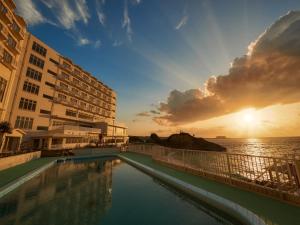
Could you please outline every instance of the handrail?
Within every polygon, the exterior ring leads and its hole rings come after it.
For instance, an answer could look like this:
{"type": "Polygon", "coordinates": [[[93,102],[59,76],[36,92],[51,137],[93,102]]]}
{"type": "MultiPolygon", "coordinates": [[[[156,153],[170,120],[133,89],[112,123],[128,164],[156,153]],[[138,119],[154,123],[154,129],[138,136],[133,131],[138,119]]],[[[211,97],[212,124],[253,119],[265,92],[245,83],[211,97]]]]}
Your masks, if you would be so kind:
{"type": "Polygon", "coordinates": [[[191,150],[167,148],[167,147],[155,145],[138,144],[134,145],[130,145],[127,151],[134,152],[151,156],[154,160],[185,171],[202,176],[208,177],[226,183],[248,189],[248,190],[262,193],[266,195],[272,195],[272,197],[279,198],[285,201],[292,201],[292,202],[300,205],[300,158],[296,157],[278,157],[250,155],[221,152],[191,150]]]}

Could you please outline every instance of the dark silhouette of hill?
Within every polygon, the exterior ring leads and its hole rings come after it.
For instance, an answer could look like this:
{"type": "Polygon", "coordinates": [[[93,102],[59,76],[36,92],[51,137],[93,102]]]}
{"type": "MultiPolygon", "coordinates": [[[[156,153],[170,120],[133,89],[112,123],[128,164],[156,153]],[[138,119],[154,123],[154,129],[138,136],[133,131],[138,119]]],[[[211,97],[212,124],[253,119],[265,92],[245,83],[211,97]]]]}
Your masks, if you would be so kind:
{"type": "Polygon", "coordinates": [[[198,138],[194,137],[190,134],[182,132],[178,134],[174,134],[170,135],[167,139],[161,139],[157,134],[153,133],[148,140],[148,142],[172,148],[185,149],[195,150],[212,151],[226,151],[226,148],[222,146],[215,143],[210,142],[202,138],[198,138]]]}

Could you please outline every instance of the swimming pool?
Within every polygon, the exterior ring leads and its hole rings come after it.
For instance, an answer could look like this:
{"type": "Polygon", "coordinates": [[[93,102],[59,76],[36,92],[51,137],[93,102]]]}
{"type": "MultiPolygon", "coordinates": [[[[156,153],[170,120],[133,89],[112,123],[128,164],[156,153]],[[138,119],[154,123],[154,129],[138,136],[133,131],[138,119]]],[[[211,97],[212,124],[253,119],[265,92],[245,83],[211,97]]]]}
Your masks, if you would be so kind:
{"type": "Polygon", "coordinates": [[[164,184],[116,158],[102,158],[90,160],[79,160],[58,164],[48,169],[4,197],[0,199],[0,225],[9,225],[13,224],[18,225],[66,225],[70,224],[74,225],[78,224],[83,225],[96,225],[100,224],[109,225],[134,225],[173,224],[184,225],[205,224],[209,225],[230,224],[236,224],[225,216],[206,206],[192,201],[164,184]]]}

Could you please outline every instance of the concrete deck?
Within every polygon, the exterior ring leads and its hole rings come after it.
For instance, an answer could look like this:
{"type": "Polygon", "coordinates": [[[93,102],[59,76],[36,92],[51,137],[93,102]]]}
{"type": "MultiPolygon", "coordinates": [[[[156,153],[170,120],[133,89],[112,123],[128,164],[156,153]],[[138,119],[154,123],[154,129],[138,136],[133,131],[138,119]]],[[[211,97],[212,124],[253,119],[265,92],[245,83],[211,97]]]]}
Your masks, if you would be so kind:
{"type": "Polygon", "coordinates": [[[221,183],[206,179],[190,174],[172,169],[159,164],[152,161],[151,157],[134,153],[121,153],[126,157],[137,162],[162,172],[183,181],[195,186],[213,193],[222,197],[230,200],[251,211],[263,219],[267,224],[278,225],[298,225],[299,223],[300,207],[295,206],[280,202],[276,200],[253,193],[229,186],[221,183]]]}

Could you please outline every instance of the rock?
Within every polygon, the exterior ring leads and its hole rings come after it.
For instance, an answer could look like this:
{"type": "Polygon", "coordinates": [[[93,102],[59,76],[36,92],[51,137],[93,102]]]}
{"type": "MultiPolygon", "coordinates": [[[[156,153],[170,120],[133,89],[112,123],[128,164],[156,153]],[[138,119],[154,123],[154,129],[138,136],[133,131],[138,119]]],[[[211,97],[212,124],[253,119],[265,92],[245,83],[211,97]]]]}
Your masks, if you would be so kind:
{"type": "Polygon", "coordinates": [[[171,134],[167,139],[161,139],[155,134],[151,134],[150,138],[152,143],[153,143],[167,147],[181,149],[197,150],[208,151],[226,151],[226,148],[222,146],[215,143],[210,142],[202,138],[196,138],[191,135],[187,133],[171,134]]]}

